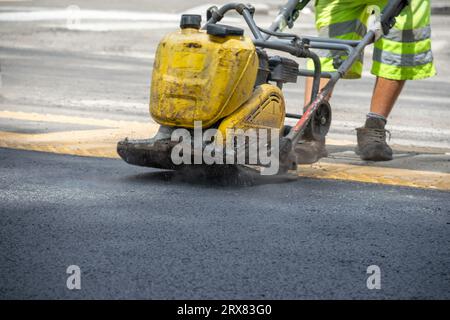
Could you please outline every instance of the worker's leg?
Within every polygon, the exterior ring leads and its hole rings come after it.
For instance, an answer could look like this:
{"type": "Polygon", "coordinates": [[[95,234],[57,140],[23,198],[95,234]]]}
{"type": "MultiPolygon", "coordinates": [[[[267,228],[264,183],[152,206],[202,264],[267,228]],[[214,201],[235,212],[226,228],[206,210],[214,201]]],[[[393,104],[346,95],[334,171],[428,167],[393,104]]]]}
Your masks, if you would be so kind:
{"type": "MultiPolygon", "coordinates": [[[[364,9],[366,8],[365,1],[343,0],[338,1],[334,0],[322,0],[316,2],[315,12],[316,16],[316,27],[321,37],[351,40],[359,40],[366,34],[366,27],[363,22],[367,14],[364,9]]],[[[296,146],[296,150],[299,157],[298,159],[300,163],[312,163],[327,155],[325,144],[325,138],[320,141],[302,141],[296,146]]],[[[346,58],[345,53],[338,51],[320,50],[316,53],[320,56],[322,71],[332,72],[336,71],[335,65],[346,58]]],[[[360,78],[362,70],[362,56],[353,66],[346,75],[345,78],[360,78]]],[[[312,78],[306,78],[304,104],[306,107],[311,100],[312,82],[312,78]]],[[[320,90],[328,83],[329,79],[322,79],[320,85],[320,90]]],[[[313,64],[309,60],[308,65],[309,70],[313,68],[313,64]]],[[[328,99],[332,98],[330,93],[328,99]]]]}
{"type": "Polygon", "coordinates": [[[370,112],[384,117],[384,119],[388,117],[402,90],[406,81],[404,80],[393,80],[380,77],[377,77],[373,93],[371,105],[370,112]]]}
{"type": "Polygon", "coordinates": [[[410,5],[406,7],[397,19],[397,23],[387,36],[385,36],[375,43],[374,48],[372,72],[377,78],[372,100],[371,109],[367,116],[365,126],[357,129],[358,146],[357,152],[363,160],[383,161],[392,159],[392,151],[386,141],[386,133],[385,126],[389,115],[403,87],[406,80],[415,80],[430,77],[436,73],[431,48],[430,5],[429,0],[411,0],[410,5]]]}
{"type": "MultiPolygon", "coordinates": [[[[365,22],[369,14],[366,9],[368,3],[372,0],[338,0],[322,0],[315,2],[315,23],[320,37],[347,40],[361,40],[367,32],[367,28],[365,22]]],[[[327,72],[336,72],[335,66],[346,59],[346,55],[343,51],[327,50],[316,50],[321,62],[322,71],[327,72]]],[[[344,77],[346,79],[357,79],[361,77],[363,62],[363,55],[354,64],[344,77]]],[[[305,106],[311,101],[312,78],[306,78],[305,93],[305,106]]],[[[320,86],[321,90],[328,82],[328,79],[322,79],[320,86]]],[[[308,69],[312,70],[313,66],[312,61],[308,61],[308,69]]],[[[332,98],[330,93],[328,99],[332,98]]]]}
{"type": "MultiPolygon", "coordinates": [[[[367,32],[367,28],[365,22],[369,15],[367,11],[367,0],[360,0],[356,1],[352,0],[321,0],[316,2],[315,9],[315,22],[319,37],[346,40],[361,40],[367,32]]],[[[314,50],[320,59],[322,72],[335,72],[337,66],[347,58],[345,52],[337,50],[314,50]]],[[[363,56],[361,55],[344,77],[346,79],[360,79],[363,66],[363,56]]],[[[312,78],[307,78],[307,84],[305,101],[309,102],[312,84],[312,78]]],[[[313,64],[311,60],[308,61],[308,69],[313,70],[313,64]]],[[[321,87],[329,81],[325,79],[322,79],[321,87]]]]}
{"type": "Polygon", "coordinates": [[[391,160],[393,156],[392,150],[386,142],[386,133],[385,126],[387,122],[387,118],[391,111],[405,84],[405,80],[393,80],[380,77],[377,77],[374,89],[370,111],[367,115],[365,126],[357,129],[357,133],[358,145],[357,152],[363,160],[382,161],[391,160]]]}

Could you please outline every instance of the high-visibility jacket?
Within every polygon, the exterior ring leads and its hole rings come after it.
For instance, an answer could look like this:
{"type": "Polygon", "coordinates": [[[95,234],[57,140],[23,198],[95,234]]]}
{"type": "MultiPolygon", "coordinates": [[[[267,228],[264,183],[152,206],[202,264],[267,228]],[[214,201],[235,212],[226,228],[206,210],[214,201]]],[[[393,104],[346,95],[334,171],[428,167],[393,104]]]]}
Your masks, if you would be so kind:
{"type": "MultiPolygon", "coordinates": [[[[374,44],[372,71],[374,75],[389,79],[402,80],[412,80],[430,77],[436,74],[431,46],[430,9],[430,0],[411,0],[410,5],[405,8],[397,18],[395,26],[388,35],[383,37],[374,44]]],[[[367,33],[367,21],[372,10],[370,6],[377,5],[382,10],[388,1],[384,0],[315,0],[316,26],[321,37],[326,37],[353,40],[360,40],[367,33]]],[[[323,71],[335,71],[335,66],[346,57],[344,52],[338,51],[319,50],[318,53],[321,59],[323,71]]],[[[363,56],[347,74],[345,78],[360,78],[362,71],[363,56]]]]}

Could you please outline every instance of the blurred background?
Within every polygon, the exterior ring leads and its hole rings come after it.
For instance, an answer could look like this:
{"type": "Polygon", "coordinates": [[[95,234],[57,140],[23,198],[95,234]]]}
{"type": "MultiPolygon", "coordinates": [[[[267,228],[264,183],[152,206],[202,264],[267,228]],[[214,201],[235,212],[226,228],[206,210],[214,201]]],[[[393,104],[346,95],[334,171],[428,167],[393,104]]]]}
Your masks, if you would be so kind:
{"type": "MultiPolygon", "coordinates": [[[[2,78],[2,87],[0,93],[0,110],[17,110],[142,121],[148,121],[149,86],[155,50],[159,40],[166,33],[177,29],[180,15],[187,12],[204,14],[206,9],[212,5],[219,5],[228,1],[176,0],[157,1],[131,0],[127,1],[85,0],[72,1],[61,0],[7,1],[0,0],[0,62],[2,78]]],[[[409,82],[395,109],[389,122],[389,128],[393,133],[391,142],[396,145],[444,148],[450,148],[450,111],[448,107],[450,100],[450,30],[449,1],[433,1],[433,48],[439,75],[433,78],[421,81],[409,82]]],[[[372,50],[367,48],[364,79],[343,81],[337,86],[332,103],[334,110],[332,129],[329,138],[331,142],[355,144],[355,127],[361,125],[368,110],[374,79],[369,73],[372,50]]],[[[268,26],[284,1],[264,0],[252,0],[256,10],[256,20],[262,26],[268,26]]],[[[303,102],[303,79],[299,83],[287,86],[285,91],[289,112],[299,112],[303,102]]],[[[315,35],[313,7],[309,6],[299,18],[293,31],[300,35],[315,35]]],[[[228,24],[244,26],[240,18],[235,15],[226,20],[228,24]]]]}

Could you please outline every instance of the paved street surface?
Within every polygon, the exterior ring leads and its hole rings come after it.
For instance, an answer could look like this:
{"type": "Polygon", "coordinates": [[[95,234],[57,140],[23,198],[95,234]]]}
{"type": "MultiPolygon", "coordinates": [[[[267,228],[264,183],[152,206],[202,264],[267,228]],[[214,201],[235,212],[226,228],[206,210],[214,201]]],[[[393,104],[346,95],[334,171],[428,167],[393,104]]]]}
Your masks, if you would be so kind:
{"type": "Polygon", "coordinates": [[[450,220],[448,192],[443,192],[308,179],[280,181],[260,178],[253,186],[237,186],[229,179],[210,181],[197,177],[132,167],[117,160],[85,158],[24,151],[0,150],[2,220],[0,292],[3,298],[242,298],[258,299],[271,298],[450,298],[449,285],[450,258],[448,253],[450,220]],[[65,289],[65,268],[73,264],[80,266],[82,273],[82,289],[78,293],[65,289]],[[369,291],[366,286],[366,267],[377,264],[382,270],[382,291],[369,291]]]}
{"type": "MultiPolygon", "coordinates": [[[[148,115],[149,85],[156,46],[163,34],[176,29],[182,12],[204,13],[209,1],[193,0],[140,1],[64,0],[0,1],[0,298],[419,298],[450,298],[450,124],[450,44],[449,15],[437,14],[432,17],[434,55],[439,74],[431,79],[408,83],[388,124],[396,157],[392,162],[377,164],[360,161],[353,152],[356,139],[354,128],[361,125],[367,112],[374,80],[370,73],[371,49],[367,49],[365,71],[362,80],[339,82],[333,97],[333,124],[328,140],[329,157],[312,166],[302,166],[296,179],[256,179],[252,184],[229,176],[210,180],[198,175],[185,175],[129,166],[116,158],[115,143],[124,137],[149,137],[158,128],[148,115]],[[82,291],[69,291],[66,287],[66,268],[74,263],[82,269],[82,291]],[[369,291],[366,286],[366,268],[373,264],[381,267],[382,290],[369,291]]],[[[269,25],[281,1],[258,0],[256,20],[263,26],[269,25]]],[[[301,83],[285,87],[288,112],[299,112],[302,103],[303,87],[301,83]]],[[[293,31],[299,34],[314,35],[313,13],[306,11],[293,31]]],[[[243,25],[235,14],[226,20],[228,24],[243,25]]],[[[439,1],[439,7],[446,7],[446,1],[439,1]]],[[[209,3],[221,4],[228,1],[218,0],[209,3]]]]}

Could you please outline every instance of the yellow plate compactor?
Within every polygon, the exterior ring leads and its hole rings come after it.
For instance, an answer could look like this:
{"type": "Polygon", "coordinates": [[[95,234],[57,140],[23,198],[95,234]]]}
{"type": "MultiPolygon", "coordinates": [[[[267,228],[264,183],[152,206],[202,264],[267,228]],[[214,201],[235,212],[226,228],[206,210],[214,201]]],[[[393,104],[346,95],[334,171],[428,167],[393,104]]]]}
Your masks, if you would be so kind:
{"type": "Polygon", "coordinates": [[[158,133],[152,139],[140,140],[124,140],[119,142],[117,148],[119,155],[129,164],[166,169],[178,169],[196,165],[221,165],[256,166],[260,168],[276,168],[270,173],[282,173],[297,167],[298,155],[295,150],[298,144],[308,140],[320,140],[325,138],[331,123],[331,109],[326,98],[339,79],[343,77],[360,55],[365,47],[376,40],[382,33],[387,33],[395,21],[395,17],[409,1],[402,0],[391,1],[381,16],[375,17],[366,36],[361,41],[351,41],[299,36],[281,31],[287,26],[291,27],[309,0],[290,0],[281,10],[273,24],[267,30],[257,26],[253,18],[255,10],[251,5],[232,3],[220,7],[211,7],[207,12],[207,22],[202,28],[200,15],[182,15],[180,30],[166,35],[159,44],[155,57],[150,96],[150,115],[160,126],[158,133]],[[285,83],[296,83],[299,76],[312,77],[313,83],[310,102],[306,107],[300,106],[298,115],[287,113],[282,90],[285,83]],[[341,51],[346,60],[336,62],[337,71],[332,73],[321,72],[319,57],[311,49],[324,49],[341,51]],[[217,23],[230,11],[235,11],[243,17],[253,37],[244,35],[244,29],[217,23]],[[307,58],[313,61],[315,70],[301,70],[296,60],[280,56],[268,56],[267,49],[289,54],[297,58],[307,58]],[[329,78],[327,86],[319,92],[320,78],[329,78]],[[286,116],[297,120],[293,127],[284,125],[286,116]]]}

